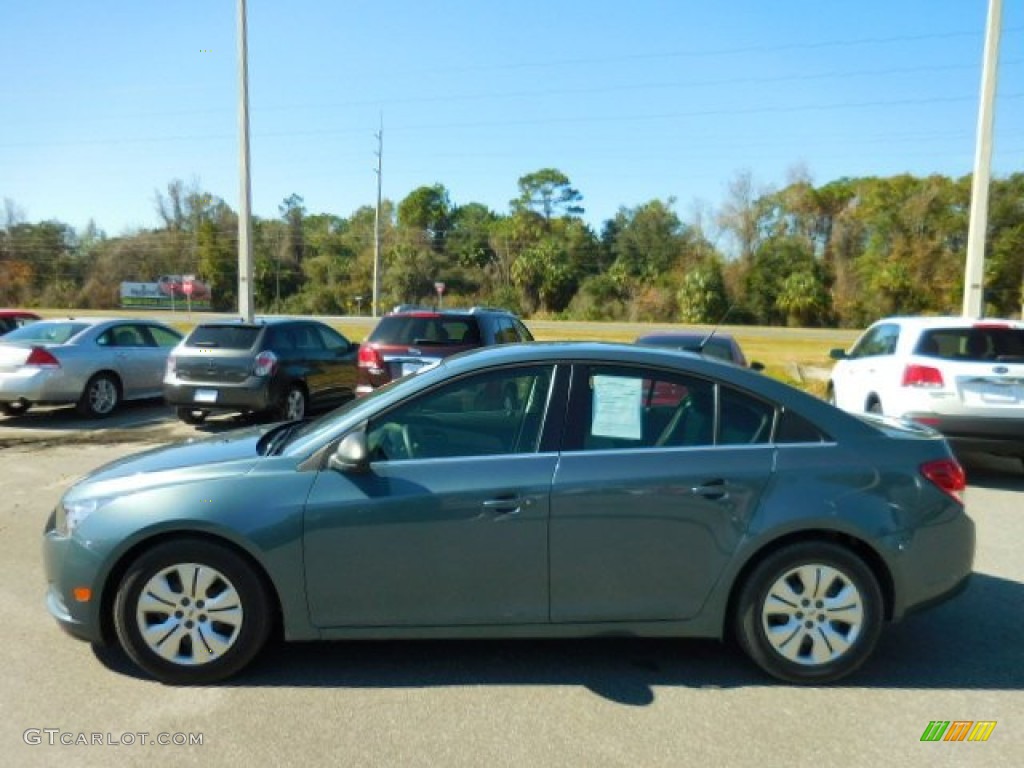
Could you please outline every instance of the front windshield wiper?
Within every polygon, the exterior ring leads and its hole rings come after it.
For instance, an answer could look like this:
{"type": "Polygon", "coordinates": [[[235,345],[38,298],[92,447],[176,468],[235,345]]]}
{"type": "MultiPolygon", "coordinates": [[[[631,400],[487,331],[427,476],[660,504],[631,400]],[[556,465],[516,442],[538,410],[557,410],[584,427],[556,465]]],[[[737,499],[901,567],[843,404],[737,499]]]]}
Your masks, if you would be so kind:
{"type": "Polygon", "coordinates": [[[287,442],[291,435],[305,422],[299,421],[295,421],[282,424],[276,427],[263,436],[258,451],[261,456],[277,455],[287,442]]]}

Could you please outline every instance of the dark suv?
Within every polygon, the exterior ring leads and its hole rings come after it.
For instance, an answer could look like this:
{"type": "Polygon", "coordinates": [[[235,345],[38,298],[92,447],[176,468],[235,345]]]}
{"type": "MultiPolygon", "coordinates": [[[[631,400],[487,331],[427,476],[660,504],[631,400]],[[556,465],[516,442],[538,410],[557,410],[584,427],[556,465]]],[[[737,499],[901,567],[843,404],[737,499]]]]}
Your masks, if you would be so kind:
{"type": "Polygon", "coordinates": [[[395,379],[435,366],[445,357],[477,347],[534,340],[532,335],[519,318],[506,310],[481,307],[465,310],[439,310],[413,309],[391,313],[383,317],[359,350],[357,395],[363,395],[395,379]]]}
{"type": "Polygon", "coordinates": [[[307,319],[285,319],[281,318],[252,323],[218,322],[200,324],[176,347],[168,358],[163,387],[165,402],[177,408],[178,417],[187,423],[199,424],[212,412],[265,412],[275,418],[287,420],[302,419],[310,407],[332,405],[353,397],[356,380],[356,357],[358,346],[324,323],[307,319]]]}

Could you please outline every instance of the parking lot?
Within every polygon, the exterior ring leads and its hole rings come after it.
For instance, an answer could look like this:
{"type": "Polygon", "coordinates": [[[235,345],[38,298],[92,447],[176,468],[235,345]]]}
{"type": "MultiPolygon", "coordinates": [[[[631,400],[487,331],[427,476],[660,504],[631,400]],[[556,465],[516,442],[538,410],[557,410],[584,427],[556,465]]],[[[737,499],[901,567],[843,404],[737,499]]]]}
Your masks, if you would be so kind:
{"type": "Polygon", "coordinates": [[[974,455],[964,457],[969,476],[968,507],[978,526],[977,576],[958,599],[887,629],[874,656],[860,673],[832,688],[794,688],[765,679],[735,648],[714,642],[612,638],[582,641],[389,642],[271,646],[250,670],[222,686],[176,690],[144,679],[116,652],[99,652],[62,634],[44,610],[39,538],[45,519],[70,481],[101,464],[154,444],[233,428],[238,422],[223,416],[198,430],[177,422],[169,408],[143,402],[101,422],[80,420],[71,409],[39,409],[0,423],[0,542],[0,606],[6,670],[0,682],[0,752],[6,765],[149,765],[158,760],[177,764],[510,765],[958,765],[1024,765],[1024,515],[1020,501],[1024,480],[1020,463],[974,455]],[[922,733],[932,720],[997,722],[986,743],[920,742],[922,733]]]}

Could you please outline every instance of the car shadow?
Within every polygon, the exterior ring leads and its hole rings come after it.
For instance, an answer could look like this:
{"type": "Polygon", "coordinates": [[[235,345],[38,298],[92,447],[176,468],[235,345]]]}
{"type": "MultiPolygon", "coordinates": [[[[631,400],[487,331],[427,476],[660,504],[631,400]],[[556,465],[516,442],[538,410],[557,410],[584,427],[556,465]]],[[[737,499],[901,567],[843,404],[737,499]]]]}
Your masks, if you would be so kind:
{"type": "Polygon", "coordinates": [[[1024,491],[1024,464],[1018,459],[971,452],[960,452],[958,457],[966,472],[969,486],[975,486],[993,490],[1024,491]]]}
{"type": "Polygon", "coordinates": [[[91,418],[79,415],[74,405],[34,407],[26,412],[16,416],[0,416],[0,430],[7,428],[18,430],[50,431],[54,430],[69,431],[92,431],[100,429],[117,429],[173,422],[175,418],[173,411],[165,406],[161,398],[124,401],[115,411],[106,418],[91,418]]]}
{"type": "MultiPolygon", "coordinates": [[[[524,685],[580,685],[608,701],[627,706],[652,705],[658,688],[668,686],[709,689],[760,686],[787,687],[761,674],[734,644],[707,640],[609,638],[553,640],[365,641],[300,644],[273,642],[250,667],[224,685],[243,687],[394,688],[524,685]]],[[[1018,639],[1024,635],[1024,613],[1008,607],[1024,604],[1024,584],[978,573],[961,597],[885,629],[876,651],[861,670],[832,687],[861,688],[1000,690],[1024,690],[1024,653],[1018,639]]],[[[95,649],[96,656],[111,670],[133,677],[143,677],[117,649],[95,649]]]]}

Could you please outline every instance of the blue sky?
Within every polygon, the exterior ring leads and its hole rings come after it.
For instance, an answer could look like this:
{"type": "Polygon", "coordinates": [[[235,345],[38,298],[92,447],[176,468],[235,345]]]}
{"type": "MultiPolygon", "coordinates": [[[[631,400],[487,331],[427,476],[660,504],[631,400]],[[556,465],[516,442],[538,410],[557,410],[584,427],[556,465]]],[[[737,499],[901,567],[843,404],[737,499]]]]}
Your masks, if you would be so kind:
{"type": "MultiPolygon", "coordinates": [[[[716,208],[739,171],[750,171],[757,186],[783,186],[793,168],[803,167],[818,185],[843,176],[939,173],[957,177],[972,171],[987,0],[704,0],[454,2],[454,0],[248,1],[253,212],[276,217],[280,201],[294,192],[304,197],[307,211],[347,215],[375,201],[375,133],[383,116],[383,195],[398,202],[416,186],[443,183],[456,203],[481,202],[504,214],[520,176],[544,167],[560,168],[583,194],[587,220],[597,227],[619,209],[674,196],[676,211],[687,221],[697,200],[716,208]]],[[[0,198],[11,198],[31,222],[54,217],[80,228],[91,218],[110,235],[157,224],[153,194],[175,178],[192,181],[238,208],[236,1],[40,0],[4,4],[0,38],[0,198]]],[[[1005,1],[993,165],[999,176],[1024,169],[1024,3],[1005,1]]]]}

